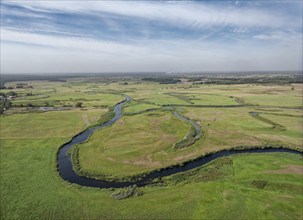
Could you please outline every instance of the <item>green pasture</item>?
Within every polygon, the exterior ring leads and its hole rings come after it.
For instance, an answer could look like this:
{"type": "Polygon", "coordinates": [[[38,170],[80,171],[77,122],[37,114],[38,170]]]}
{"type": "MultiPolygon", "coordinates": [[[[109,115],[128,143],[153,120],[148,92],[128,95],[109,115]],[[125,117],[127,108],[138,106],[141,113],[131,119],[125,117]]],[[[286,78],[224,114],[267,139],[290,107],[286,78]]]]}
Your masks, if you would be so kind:
{"type": "Polygon", "coordinates": [[[155,105],[142,102],[139,102],[133,101],[131,102],[126,104],[123,110],[123,112],[128,113],[138,113],[146,110],[151,109],[159,108],[159,106],[155,105]]]}
{"type": "MultiPolygon", "coordinates": [[[[57,107],[82,101],[84,108],[75,108],[65,111],[36,112],[30,109],[15,107],[0,117],[0,219],[198,219],[302,219],[303,213],[303,155],[282,153],[240,154],[218,159],[204,166],[185,172],[154,180],[153,184],[139,189],[142,195],[119,200],[113,199],[112,195],[118,189],[99,189],[81,186],[63,181],[57,171],[57,153],[60,146],[76,134],[97,122],[99,118],[109,110],[103,106],[112,106],[123,99],[125,93],[134,99],[124,107],[125,115],[114,124],[101,130],[96,131],[86,143],[78,145],[81,168],[97,174],[106,174],[119,177],[124,177],[184,162],[207,153],[239,146],[262,145],[268,143],[302,148],[303,124],[302,109],[293,107],[302,107],[302,85],[215,85],[161,84],[136,80],[98,79],[91,80],[78,78],[62,82],[32,81],[27,83],[34,87],[26,89],[12,89],[19,95],[12,103],[53,103],[57,107]],[[191,126],[173,116],[170,108],[140,113],[145,110],[163,105],[188,105],[190,100],[195,105],[235,105],[236,97],[247,103],[256,104],[260,106],[232,107],[173,107],[179,112],[201,125],[204,133],[203,137],[191,146],[176,150],[171,146],[187,134],[191,126]],[[274,130],[271,124],[251,116],[249,112],[257,112],[263,117],[284,126],[286,130],[274,130]],[[31,91],[32,96],[25,95],[31,91]]],[[[0,90],[5,93],[11,90],[0,90]]]]}
{"type": "MultiPolygon", "coordinates": [[[[300,115],[295,117],[282,115],[272,115],[267,110],[262,116],[283,125],[286,129],[281,131],[273,129],[272,125],[256,119],[248,113],[255,110],[247,107],[237,108],[203,108],[202,112],[200,108],[185,108],[185,115],[197,121],[201,124],[204,132],[203,137],[193,145],[180,150],[174,150],[171,145],[184,137],[189,129],[189,125],[176,119],[170,117],[170,121],[165,121],[162,111],[150,112],[132,116],[125,116],[112,126],[96,132],[87,143],[80,145],[79,159],[81,168],[88,173],[105,174],[118,177],[124,177],[129,175],[133,175],[186,161],[204,154],[224,149],[232,148],[236,146],[252,146],[270,144],[280,144],[292,147],[302,147],[302,141],[303,129],[302,127],[303,119],[300,115]],[[171,136],[167,136],[170,128],[172,134],[179,134],[176,139],[171,136]],[[165,122],[166,126],[161,125],[165,122]]],[[[293,112],[289,109],[288,114],[293,112]]]]}
{"type": "MultiPolygon", "coordinates": [[[[15,105],[21,105],[25,106],[30,103],[36,106],[45,106],[47,103],[52,106],[58,107],[66,105],[74,106],[78,102],[82,102],[84,107],[111,106],[118,102],[123,100],[123,96],[120,94],[113,94],[109,92],[92,89],[83,83],[79,83],[75,85],[72,83],[64,83],[66,84],[55,82],[28,82],[29,85],[33,86],[33,88],[29,88],[13,89],[19,95],[11,101],[15,105]]],[[[7,92],[12,90],[1,90],[1,92],[7,92]]]]}
{"type": "Polygon", "coordinates": [[[21,104],[26,105],[29,103],[39,106],[44,106],[46,102],[52,105],[57,106],[70,105],[74,106],[78,102],[82,102],[84,107],[105,106],[111,106],[120,101],[124,99],[121,95],[113,94],[109,94],[90,92],[73,92],[67,93],[63,91],[55,92],[48,93],[44,95],[26,96],[17,98],[13,100],[13,104],[19,105],[21,104]]]}
{"type": "Polygon", "coordinates": [[[201,175],[196,175],[195,182],[191,179],[185,183],[174,180],[170,180],[167,185],[156,185],[142,189],[144,195],[121,200],[115,200],[109,197],[112,191],[71,185],[61,180],[55,168],[56,164],[55,155],[60,144],[67,140],[66,137],[61,139],[1,140],[1,219],[39,219],[43,218],[52,219],[128,219],[132,218],[145,219],[155,218],[176,219],[222,219],[300,219],[302,214],[302,174],[298,173],[285,174],[280,171],[292,166],[302,166],[302,157],[283,153],[256,155],[239,155],[230,157],[234,163],[218,169],[222,174],[220,178],[210,179],[203,174],[203,169],[214,171],[214,165],[210,164],[200,169],[201,175]],[[261,189],[257,184],[259,180],[262,184],[265,180],[266,186],[261,189]]]}
{"type": "Polygon", "coordinates": [[[256,105],[274,106],[278,106],[297,107],[302,107],[303,101],[303,95],[293,96],[285,94],[273,94],[269,95],[265,94],[264,95],[260,96],[262,95],[242,96],[242,97],[245,103],[248,103],[256,105]]]}
{"type": "MultiPolygon", "coordinates": [[[[255,111],[254,108],[240,107],[242,108],[203,108],[203,112],[198,108],[186,108],[187,110],[186,116],[199,121],[204,125],[208,135],[199,149],[207,149],[211,151],[218,148],[218,147],[227,148],[234,146],[244,145],[248,146],[257,145],[261,145],[267,143],[286,144],[284,145],[302,147],[302,137],[303,133],[302,122],[302,116],[297,117],[293,117],[281,115],[270,115],[268,110],[265,114],[259,114],[263,117],[270,119],[286,127],[286,131],[277,131],[272,129],[272,125],[256,119],[251,116],[248,112],[255,111]]],[[[287,110],[290,115],[292,110],[287,110]]]]}
{"type": "Polygon", "coordinates": [[[174,117],[171,113],[157,111],[131,116],[125,116],[111,126],[95,132],[91,137],[88,142],[78,145],[79,151],[79,159],[82,170],[87,172],[105,174],[121,177],[136,174],[163,167],[171,164],[171,157],[169,154],[173,149],[173,144],[184,137],[191,127],[190,124],[184,122],[174,117]],[[166,160],[156,158],[157,154],[167,155],[166,160]]]}
{"type": "Polygon", "coordinates": [[[238,104],[231,95],[230,97],[228,96],[217,95],[199,94],[192,94],[188,97],[191,98],[193,103],[195,104],[202,105],[236,105],[238,104]]]}
{"type": "Polygon", "coordinates": [[[27,139],[50,138],[67,138],[78,133],[88,126],[92,124],[98,120],[102,114],[108,111],[105,109],[92,109],[90,110],[81,110],[59,111],[54,111],[37,113],[17,114],[1,116],[1,139],[27,139]]]}

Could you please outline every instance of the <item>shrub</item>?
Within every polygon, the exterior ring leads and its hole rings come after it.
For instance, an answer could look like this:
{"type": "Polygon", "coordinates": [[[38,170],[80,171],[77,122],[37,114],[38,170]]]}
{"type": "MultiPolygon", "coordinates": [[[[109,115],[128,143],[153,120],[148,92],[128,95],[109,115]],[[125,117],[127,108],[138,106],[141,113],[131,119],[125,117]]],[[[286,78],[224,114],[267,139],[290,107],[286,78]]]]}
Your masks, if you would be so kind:
{"type": "Polygon", "coordinates": [[[265,188],[268,184],[268,182],[266,181],[259,180],[255,180],[250,183],[257,188],[261,189],[265,188]]]}
{"type": "Polygon", "coordinates": [[[3,114],[5,110],[6,110],[10,109],[12,105],[11,101],[5,98],[3,99],[1,99],[0,102],[0,114],[3,114]]]}
{"type": "Polygon", "coordinates": [[[17,94],[17,93],[13,91],[9,91],[7,94],[7,96],[16,96],[17,94]]]}
{"type": "Polygon", "coordinates": [[[81,108],[83,103],[81,102],[77,102],[75,105],[75,107],[80,108],[81,108]]]}
{"type": "Polygon", "coordinates": [[[143,195],[142,191],[138,190],[136,185],[131,186],[126,188],[119,189],[115,191],[111,194],[111,198],[119,200],[128,198],[134,196],[139,196],[143,195]]]}

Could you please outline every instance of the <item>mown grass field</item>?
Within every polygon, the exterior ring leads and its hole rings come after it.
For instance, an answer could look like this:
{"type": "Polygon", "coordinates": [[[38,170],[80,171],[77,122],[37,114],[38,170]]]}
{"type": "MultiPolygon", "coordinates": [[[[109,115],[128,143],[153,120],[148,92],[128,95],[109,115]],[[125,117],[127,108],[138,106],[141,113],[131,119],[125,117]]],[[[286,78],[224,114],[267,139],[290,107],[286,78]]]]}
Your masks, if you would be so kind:
{"type": "Polygon", "coordinates": [[[123,99],[122,94],[130,95],[134,100],[123,109],[127,114],[113,125],[96,132],[87,143],[80,145],[79,159],[83,168],[97,172],[120,176],[130,175],[185,161],[209,152],[241,145],[261,145],[267,143],[281,144],[302,149],[302,109],[297,108],[302,106],[302,85],[162,85],[154,83],[136,82],[125,85],[120,82],[92,82],[81,79],[74,79],[67,82],[30,82],[32,89],[15,89],[19,96],[13,100],[13,104],[36,102],[54,102],[56,107],[79,101],[83,102],[83,108],[73,108],[62,111],[39,112],[38,110],[24,108],[21,112],[15,107],[5,115],[0,116],[1,135],[0,162],[1,176],[0,181],[1,219],[196,219],[303,219],[303,156],[285,153],[255,154],[242,154],[219,159],[197,169],[156,180],[154,184],[140,189],[144,194],[121,200],[112,199],[111,194],[117,190],[82,187],[62,181],[57,171],[56,158],[59,147],[74,135],[93,124],[109,110],[104,106],[112,106],[123,99]],[[185,136],[191,125],[175,118],[168,109],[162,106],[168,104],[183,105],[174,108],[201,125],[206,135],[192,146],[177,150],[172,147],[173,143],[185,136]],[[261,116],[284,126],[286,130],[274,130],[272,125],[251,116],[248,112],[260,112],[261,116]],[[231,107],[225,106],[238,104],[236,97],[240,98],[242,103],[259,104],[254,106],[231,107]],[[159,110],[130,115],[150,108],[159,108],[159,110]],[[214,105],[215,107],[198,107],[194,105],[214,105]],[[29,92],[38,96],[23,96],[29,92]],[[288,101],[280,101],[288,97],[288,101]]]}

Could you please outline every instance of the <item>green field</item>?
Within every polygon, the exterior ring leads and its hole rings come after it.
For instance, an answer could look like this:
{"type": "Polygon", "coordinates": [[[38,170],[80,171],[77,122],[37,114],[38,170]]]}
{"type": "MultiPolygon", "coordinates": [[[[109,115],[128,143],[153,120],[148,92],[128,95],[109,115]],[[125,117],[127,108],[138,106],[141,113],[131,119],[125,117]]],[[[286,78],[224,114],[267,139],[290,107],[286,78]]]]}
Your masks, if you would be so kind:
{"type": "Polygon", "coordinates": [[[79,155],[80,165],[85,171],[116,176],[125,176],[135,174],[170,165],[172,159],[170,155],[173,144],[185,136],[191,126],[173,117],[171,113],[163,112],[147,113],[131,116],[125,116],[112,126],[96,132],[92,135],[89,141],[79,146],[79,155]],[[159,155],[167,155],[166,160],[156,157],[159,155]]]}
{"type": "Polygon", "coordinates": [[[159,106],[152,104],[145,103],[134,101],[130,102],[132,103],[128,103],[125,105],[124,112],[127,113],[139,113],[143,111],[145,111],[149,109],[155,109],[159,108],[159,106]]]}
{"type": "MultiPolygon", "coordinates": [[[[99,189],[81,186],[63,181],[58,173],[56,157],[59,147],[77,133],[94,124],[116,103],[124,99],[125,93],[134,99],[123,108],[125,115],[114,124],[95,132],[86,143],[78,145],[80,166],[84,171],[116,177],[125,177],[184,162],[208,153],[240,146],[262,146],[268,144],[276,144],[303,150],[302,142],[303,138],[302,84],[286,85],[219,85],[161,84],[132,79],[126,84],[121,79],[101,80],[76,78],[63,82],[32,81],[27,83],[34,88],[12,90],[19,95],[12,100],[13,108],[0,115],[0,162],[1,176],[0,181],[1,219],[303,219],[303,156],[285,153],[242,154],[220,158],[202,167],[156,180],[152,185],[136,189],[141,195],[118,200],[113,198],[113,194],[118,193],[120,189],[99,189]],[[191,125],[173,116],[172,111],[177,111],[201,125],[204,135],[192,145],[181,149],[175,149],[172,145],[190,133],[191,125]],[[54,111],[42,112],[38,109],[47,103],[56,107],[70,106],[69,109],[54,111]],[[261,120],[251,116],[249,112],[258,112],[260,116],[268,120],[261,120]],[[270,122],[277,123],[286,129],[275,129],[270,122]],[[83,102],[83,108],[75,108],[75,102],[83,102]],[[35,107],[25,108],[31,102],[35,107]]],[[[0,90],[5,93],[11,90],[0,90]]]]}

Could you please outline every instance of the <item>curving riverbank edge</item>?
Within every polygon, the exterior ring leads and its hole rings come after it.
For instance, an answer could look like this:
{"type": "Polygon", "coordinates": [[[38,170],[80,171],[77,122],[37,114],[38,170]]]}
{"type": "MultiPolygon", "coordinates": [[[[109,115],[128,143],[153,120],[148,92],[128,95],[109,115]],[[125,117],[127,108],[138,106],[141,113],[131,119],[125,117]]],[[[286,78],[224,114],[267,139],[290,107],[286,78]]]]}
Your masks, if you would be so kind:
{"type": "Polygon", "coordinates": [[[127,177],[124,179],[113,178],[109,181],[93,178],[94,177],[81,176],[74,170],[70,154],[68,154],[68,150],[73,146],[87,141],[94,131],[112,124],[118,120],[122,115],[122,106],[132,98],[126,95],[126,99],[116,104],[114,108],[115,116],[108,121],[102,124],[87,129],[72,137],[71,140],[62,145],[59,149],[57,155],[57,170],[63,180],[83,186],[101,188],[120,188],[134,185],[141,186],[145,186],[152,183],[153,180],[159,178],[186,171],[202,166],[218,158],[243,153],[272,153],[276,152],[287,153],[303,154],[303,149],[299,148],[291,148],[281,145],[250,146],[240,146],[229,149],[223,149],[219,151],[202,155],[199,157],[185,162],[181,164],[176,164],[156,170],[151,171],[146,173],[142,173],[134,176],[127,177]]]}

